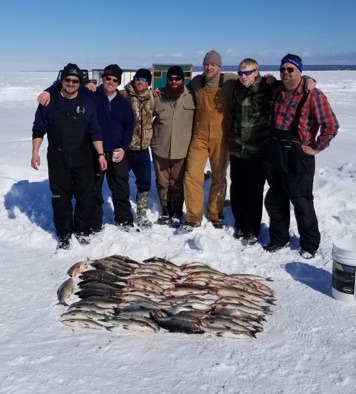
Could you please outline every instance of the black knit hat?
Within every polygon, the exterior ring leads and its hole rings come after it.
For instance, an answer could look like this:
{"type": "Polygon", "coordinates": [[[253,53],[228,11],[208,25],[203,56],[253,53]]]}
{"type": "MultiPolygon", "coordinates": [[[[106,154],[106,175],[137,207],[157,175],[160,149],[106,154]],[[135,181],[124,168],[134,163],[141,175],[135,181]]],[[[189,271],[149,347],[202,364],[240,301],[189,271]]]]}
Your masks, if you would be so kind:
{"type": "Polygon", "coordinates": [[[183,69],[179,66],[172,66],[168,69],[167,74],[167,79],[168,79],[173,76],[182,78],[184,81],[184,74],[183,69]]]}
{"type": "Polygon", "coordinates": [[[61,74],[61,81],[66,77],[70,75],[76,76],[80,79],[81,83],[83,78],[81,70],[79,68],[76,64],[68,63],[63,69],[62,73],[61,74]]]}
{"type": "Polygon", "coordinates": [[[151,72],[147,69],[142,68],[138,70],[137,71],[135,74],[133,79],[135,80],[135,79],[139,80],[139,78],[145,78],[150,86],[152,78],[151,72]]]}
{"type": "Polygon", "coordinates": [[[123,72],[121,68],[116,64],[111,64],[113,65],[107,65],[109,66],[105,67],[104,72],[102,75],[102,77],[109,76],[111,76],[118,79],[120,85],[121,81],[121,77],[123,72]]]}

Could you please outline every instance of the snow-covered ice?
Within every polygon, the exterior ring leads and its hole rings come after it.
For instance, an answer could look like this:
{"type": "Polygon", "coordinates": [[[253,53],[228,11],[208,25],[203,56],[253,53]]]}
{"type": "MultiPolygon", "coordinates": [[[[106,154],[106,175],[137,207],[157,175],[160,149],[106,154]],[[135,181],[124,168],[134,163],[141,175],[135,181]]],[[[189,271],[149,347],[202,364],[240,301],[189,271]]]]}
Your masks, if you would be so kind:
{"type": "MultiPolygon", "coordinates": [[[[261,245],[268,243],[268,217],[264,211],[263,225],[258,244],[246,247],[232,237],[233,221],[230,208],[226,209],[226,227],[217,231],[205,219],[201,227],[188,234],[178,234],[176,230],[156,225],[149,231],[132,234],[122,232],[112,225],[112,208],[109,193],[105,188],[105,228],[87,247],[76,244],[72,249],[54,254],[56,244],[49,193],[45,146],[41,150],[42,166],[38,172],[30,168],[31,146],[31,131],[37,95],[56,78],[56,73],[45,72],[1,73],[0,78],[0,221],[0,393],[32,394],[47,393],[195,393],[356,393],[355,336],[356,306],[337,301],[331,296],[332,260],[331,254],[333,243],[340,238],[356,236],[356,162],[355,158],[356,130],[356,71],[318,71],[308,73],[317,80],[319,88],[325,92],[341,125],[339,133],[328,149],[318,155],[314,188],[315,204],[322,236],[321,247],[315,259],[303,260],[298,253],[299,239],[293,214],[291,226],[291,247],[272,254],[264,252],[261,245]],[[103,331],[79,329],[73,330],[59,322],[59,317],[66,307],[57,304],[57,288],[67,277],[66,271],[73,263],[90,258],[100,258],[113,254],[126,255],[138,261],[154,256],[164,257],[179,265],[191,261],[202,261],[226,273],[250,273],[272,277],[271,287],[275,290],[277,302],[264,325],[264,331],[251,340],[237,340],[207,335],[187,335],[161,331],[155,334],[124,331],[120,334],[103,331]]],[[[149,216],[153,221],[157,219],[159,205],[152,172],[152,189],[149,216]]],[[[135,209],[135,186],[131,177],[131,201],[135,209]]]]}

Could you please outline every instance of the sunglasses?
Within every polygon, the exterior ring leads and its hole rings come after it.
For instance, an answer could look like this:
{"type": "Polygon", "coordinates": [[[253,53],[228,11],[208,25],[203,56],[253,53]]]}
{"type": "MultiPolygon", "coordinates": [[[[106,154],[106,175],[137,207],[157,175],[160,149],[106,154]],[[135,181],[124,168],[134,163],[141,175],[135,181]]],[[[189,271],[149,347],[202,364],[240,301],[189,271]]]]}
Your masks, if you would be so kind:
{"type": "Polygon", "coordinates": [[[64,78],[65,83],[79,84],[80,80],[79,82],[79,79],[75,79],[69,78],[65,77],[67,78],[64,78]]]}
{"type": "Polygon", "coordinates": [[[254,72],[257,70],[255,69],[251,70],[245,71],[238,71],[238,75],[240,76],[244,75],[249,76],[254,72]]]}
{"type": "Polygon", "coordinates": [[[145,83],[148,82],[148,79],[144,77],[134,77],[135,82],[136,81],[145,83]]]}
{"type": "Polygon", "coordinates": [[[178,77],[171,76],[173,77],[169,77],[168,79],[170,82],[177,81],[181,81],[182,79],[182,77],[180,77],[176,76],[178,77]]]}
{"type": "Polygon", "coordinates": [[[105,78],[105,80],[110,82],[111,81],[115,83],[118,83],[119,81],[118,79],[113,77],[107,76],[103,77],[105,78]]]}
{"type": "Polygon", "coordinates": [[[280,67],[280,72],[283,73],[287,71],[289,73],[293,73],[295,69],[296,68],[290,67],[280,67]]]}

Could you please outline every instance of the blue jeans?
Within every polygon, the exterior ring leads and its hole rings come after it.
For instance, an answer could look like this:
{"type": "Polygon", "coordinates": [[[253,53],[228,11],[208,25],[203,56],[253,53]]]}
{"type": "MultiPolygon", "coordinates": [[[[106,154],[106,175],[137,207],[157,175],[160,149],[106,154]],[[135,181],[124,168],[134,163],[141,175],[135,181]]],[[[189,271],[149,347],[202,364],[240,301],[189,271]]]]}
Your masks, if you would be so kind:
{"type": "Polygon", "coordinates": [[[127,150],[125,156],[127,160],[129,168],[129,171],[132,170],[136,178],[135,185],[136,183],[137,191],[138,193],[143,192],[149,192],[151,185],[151,161],[150,157],[149,148],[139,151],[127,150]]]}

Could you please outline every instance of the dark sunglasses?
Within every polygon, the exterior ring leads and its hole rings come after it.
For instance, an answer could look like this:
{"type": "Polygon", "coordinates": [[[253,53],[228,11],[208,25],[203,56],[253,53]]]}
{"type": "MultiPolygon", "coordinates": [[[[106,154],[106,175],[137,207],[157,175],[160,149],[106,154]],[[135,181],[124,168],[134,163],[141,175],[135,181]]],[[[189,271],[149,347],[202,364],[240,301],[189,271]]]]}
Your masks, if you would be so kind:
{"type": "Polygon", "coordinates": [[[65,77],[67,78],[64,78],[64,81],[69,84],[70,83],[75,84],[79,84],[80,80],[79,82],[79,79],[75,79],[69,78],[65,77]]]}
{"type": "Polygon", "coordinates": [[[176,76],[178,77],[171,76],[173,77],[169,77],[168,79],[170,82],[177,81],[181,81],[182,79],[182,77],[180,77],[176,76]]]}
{"type": "Polygon", "coordinates": [[[257,70],[255,69],[251,70],[245,71],[238,71],[238,75],[240,76],[244,75],[249,76],[254,72],[257,70]]]}
{"type": "Polygon", "coordinates": [[[143,83],[148,82],[148,79],[144,77],[134,77],[134,80],[140,82],[145,82],[143,83]]]}
{"type": "Polygon", "coordinates": [[[290,67],[280,67],[280,72],[283,73],[287,71],[289,73],[293,73],[295,69],[296,68],[290,67]]]}
{"type": "Polygon", "coordinates": [[[118,83],[119,81],[119,80],[113,77],[107,76],[104,77],[106,81],[111,81],[115,83],[118,83]]]}

